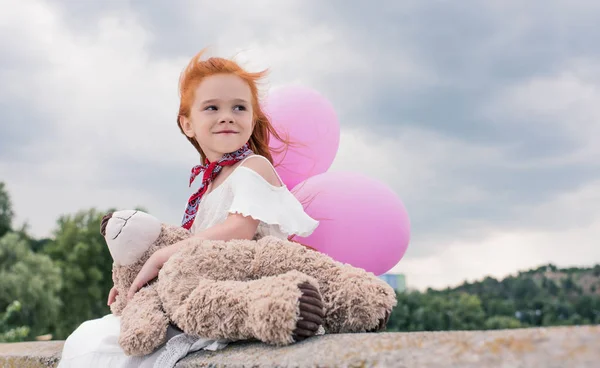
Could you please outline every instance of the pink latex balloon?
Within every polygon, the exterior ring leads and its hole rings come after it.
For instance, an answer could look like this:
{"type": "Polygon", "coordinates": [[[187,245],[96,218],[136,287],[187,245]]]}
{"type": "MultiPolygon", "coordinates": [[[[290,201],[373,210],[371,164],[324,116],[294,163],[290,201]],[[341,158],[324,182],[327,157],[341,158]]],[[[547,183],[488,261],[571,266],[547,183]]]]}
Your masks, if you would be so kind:
{"type": "Polygon", "coordinates": [[[371,178],[356,173],[344,172],[328,172],[305,180],[291,191],[300,201],[309,215],[321,223],[309,237],[297,237],[293,239],[312,247],[343,263],[362,268],[377,275],[383,274],[391,269],[401,260],[408,246],[410,235],[410,222],[405,208],[399,197],[384,184],[371,178]]]}
{"type": "Polygon", "coordinates": [[[282,138],[292,142],[291,146],[286,147],[277,139],[271,138],[269,143],[276,169],[282,180],[290,189],[309,177],[326,172],[331,165],[338,150],[340,137],[340,128],[338,119],[334,109],[330,102],[317,92],[309,88],[296,86],[288,86],[273,91],[264,102],[263,107],[275,129],[282,138]],[[283,148],[283,152],[279,153],[275,151],[283,148]]]}

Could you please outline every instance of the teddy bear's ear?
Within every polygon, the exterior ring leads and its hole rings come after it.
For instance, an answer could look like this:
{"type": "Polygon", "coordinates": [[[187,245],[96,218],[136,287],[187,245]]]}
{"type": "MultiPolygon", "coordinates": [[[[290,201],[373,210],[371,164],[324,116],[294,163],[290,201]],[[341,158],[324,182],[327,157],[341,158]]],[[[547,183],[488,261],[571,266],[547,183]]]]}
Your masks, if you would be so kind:
{"type": "Polygon", "coordinates": [[[154,217],[144,212],[131,210],[114,212],[106,224],[105,233],[105,238],[111,255],[116,266],[124,266],[132,264],[139,260],[140,258],[158,238],[162,230],[162,223],[154,217]]]}

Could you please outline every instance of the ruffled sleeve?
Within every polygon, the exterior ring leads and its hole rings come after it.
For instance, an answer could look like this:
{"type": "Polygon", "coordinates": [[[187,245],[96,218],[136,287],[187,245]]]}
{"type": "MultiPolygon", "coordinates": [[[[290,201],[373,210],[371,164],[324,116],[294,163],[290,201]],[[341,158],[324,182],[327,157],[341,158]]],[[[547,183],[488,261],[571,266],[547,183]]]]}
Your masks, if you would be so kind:
{"type": "Polygon", "coordinates": [[[278,187],[270,184],[259,174],[253,170],[244,166],[240,166],[231,174],[230,183],[233,194],[233,199],[228,213],[235,213],[249,216],[260,221],[259,230],[263,235],[285,236],[286,238],[291,235],[308,236],[315,230],[319,223],[308,215],[299,201],[285,186],[278,187]]]}

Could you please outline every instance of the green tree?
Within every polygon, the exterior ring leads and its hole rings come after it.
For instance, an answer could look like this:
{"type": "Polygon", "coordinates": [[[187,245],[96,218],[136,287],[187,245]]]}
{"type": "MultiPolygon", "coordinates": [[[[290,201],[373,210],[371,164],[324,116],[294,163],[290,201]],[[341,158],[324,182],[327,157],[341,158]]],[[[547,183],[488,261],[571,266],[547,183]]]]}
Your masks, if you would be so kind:
{"type": "Polygon", "coordinates": [[[529,275],[526,276],[522,276],[516,279],[513,288],[513,297],[526,303],[529,299],[530,300],[536,297],[540,291],[540,289],[536,283],[532,279],[529,275]]]}
{"type": "Polygon", "coordinates": [[[485,318],[485,314],[482,307],[481,299],[476,295],[465,293],[459,293],[459,294],[450,299],[449,309],[453,312],[450,329],[473,330],[482,328],[485,318]]]}
{"type": "Polygon", "coordinates": [[[12,208],[12,204],[8,193],[3,182],[0,182],[0,237],[4,236],[7,232],[11,231],[13,216],[14,218],[14,213],[12,208]]]}
{"type": "Polygon", "coordinates": [[[83,321],[100,317],[110,312],[106,302],[109,290],[113,286],[112,279],[112,259],[105,241],[100,232],[101,217],[107,212],[99,212],[94,209],[89,209],[75,214],[60,217],[54,239],[43,248],[43,252],[51,257],[56,264],[60,266],[63,273],[63,287],[60,291],[60,298],[64,303],[55,327],[56,338],[64,339],[83,321]]]}
{"type": "Polygon", "coordinates": [[[30,326],[31,330],[29,337],[50,332],[52,323],[57,318],[61,303],[58,297],[58,292],[61,286],[61,277],[60,270],[51,260],[48,256],[32,252],[25,240],[15,233],[9,232],[0,239],[0,311],[5,311],[15,301],[19,301],[22,306],[19,312],[6,321],[8,327],[30,326]]]}
{"type": "Polygon", "coordinates": [[[517,276],[510,276],[500,281],[488,276],[479,282],[466,282],[455,288],[447,288],[443,290],[427,289],[426,293],[414,292],[398,294],[398,305],[393,312],[388,325],[389,330],[396,331],[450,330],[465,329],[493,329],[582,324],[600,324],[600,295],[596,294],[596,285],[600,284],[600,264],[590,268],[577,268],[559,269],[551,264],[526,271],[519,272],[517,276]]]}
{"type": "Polygon", "coordinates": [[[585,323],[591,323],[596,324],[600,323],[600,297],[596,295],[585,295],[575,301],[575,309],[577,314],[581,316],[583,320],[588,321],[585,323]]]}
{"type": "Polygon", "coordinates": [[[442,293],[429,289],[425,294],[417,291],[397,294],[398,304],[393,311],[388,324],[388,331],[428,331],[451,330],[470,330],[482,328],[485,318],[485,314],[483,310],[481,301],[478,296],[469,294],[464,292],[442,293]]]}
{"type": "Polygon", "coordinates": [[[567,277],[562,280],[562,284],[566,294],[571,295],[582,295],[583,292],[582,288],[578,285],[574,279],[573,273],[574,273],[570,268],[569,270],[570,272],[567,277]]]}
{"type": "Polygon", "coordinates": [[[9,321],[16,315],[21,311],[22,307],[21,302],[15,301],[9,305],[4,313],[0,313],[0,343],[5,343],[25,341],[30,332],[30,328],[27,326],[21,326],[15,327],[9,326],[9,321]]]}
{"type": "Polygon", "coordinates": [[[387,325],[386,330],[391,331],[406,331],[408,326],[410,322],[410,315],[411,311],[410,307],[407,302],[408,296],[409,293],[397,293],[398,305],[393,309],[389,320],[387,325]]]}
{"type": "Polygon", "coordinates": [[[19,228],[15,228],[11,231],[18,234],[22,238],[27,241],[31,250],[35,252],[39,252],[43,249],[45,245],[49,243],[52,239],[48,238],[44,238],[38,239],[31,235],[29,231],[29,225],[26,221],[19,228]]]}
{"type": "Polygon", "coordinates": [[[503,316],[493,316],[488,318],[485,322],[484,327],[486,330],[509,329],[519,328],[523,327],[519,320],[513,317],[503,316]]]}
{"type": "Polygon", "coordinates": [[[490,297],[492,298],[486,298],[482,297],[482,302],[486,315],[491,316],[508,316],[506,317],[514,316],[516,310],[514,300],[510,299],[498,298],[490,297]]]}
{"type": "Polygon", "coordinates": [[[560,293],[560,289],[559,287],[554,280],[543,277],[542,287],[551,295],[554,296],[558,296],[560,293]]]}

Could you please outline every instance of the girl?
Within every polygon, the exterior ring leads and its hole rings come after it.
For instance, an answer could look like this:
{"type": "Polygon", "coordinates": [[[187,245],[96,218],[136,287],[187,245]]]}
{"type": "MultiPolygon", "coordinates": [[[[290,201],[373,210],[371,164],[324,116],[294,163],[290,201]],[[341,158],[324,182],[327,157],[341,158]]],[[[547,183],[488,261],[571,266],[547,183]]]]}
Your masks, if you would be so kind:
{"type": "MultiPolygon", "coordinates": [[[[298,201],[283,184],[273,167],[268,145],[269,135],[283,141],[273,128],[260,106],[258,99],[257,81],[266,73],[248,73],[233,61],[221,58],[211,58],[202,62],[200,53],[193,57],[180,78],[180,105],[177,122],[180,130],[200,154],[200,164],[192,169],[190,185],[198,178],[199,186],[189,199],[181,225],[190,230],[196,238],[211,240],[254,239],[269,235],[287,239],[295,235],[308,236],[318,226],[318,222],[308,216],[298,201]]],[[[110,314],[102,318],[84,322],[66,339],[59,367],[148,367],[168,361],[165,357],[179,354],[179,357],[170,361],[171,366],[189,351],[201,348],[211,350],[221,349],[227,345],[227,341],[194,341],[193,347],[177,348],[175,340],[184,335],[172,325],[167,333],[171,341],[146,357],[127,357],[118,344],[119,328],[119,317],[110,314]]],[[[296,341],[315,335],[323,317],[322,305],[318,292],[309,285],[298,285],[303,295],[300,301],[301,318],[293,334],[296,341]]],[[[156,277],[161,267],[184,243],[176,243],[154,254],[141,269],[128,293],[128,299],[142,286],[156,277]]],[[[116,295],[114,287],[109,294],[109,306],[114,300],[116,295]]]]}

